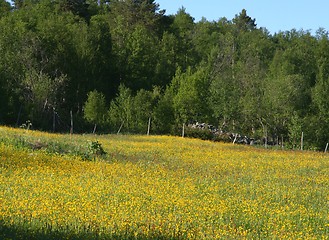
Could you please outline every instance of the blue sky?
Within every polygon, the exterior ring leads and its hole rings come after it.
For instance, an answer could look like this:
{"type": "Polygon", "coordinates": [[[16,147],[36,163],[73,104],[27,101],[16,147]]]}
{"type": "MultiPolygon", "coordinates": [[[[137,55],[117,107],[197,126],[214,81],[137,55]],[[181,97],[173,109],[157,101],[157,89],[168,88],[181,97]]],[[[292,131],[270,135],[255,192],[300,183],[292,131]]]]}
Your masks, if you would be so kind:
{"type": "Polygon", "coordinates": [[[187,12],[198,21],[203,17],[210,21],[225,17],[230,20],[243,9],[246,9],[249,16],[256,19],[256,23],[258,27],[264,27],[273,34],[276,32],[290,30],[294,28],[298,30],[302,29],[309,30],[314,34],[319,27],[322,27],[329,31],[329,0],[224,0],[156,0],[156,2],[160,4],[160,9],[166,9],[166,15],[175,14],[180,7],[184,6],[187,12]]]}

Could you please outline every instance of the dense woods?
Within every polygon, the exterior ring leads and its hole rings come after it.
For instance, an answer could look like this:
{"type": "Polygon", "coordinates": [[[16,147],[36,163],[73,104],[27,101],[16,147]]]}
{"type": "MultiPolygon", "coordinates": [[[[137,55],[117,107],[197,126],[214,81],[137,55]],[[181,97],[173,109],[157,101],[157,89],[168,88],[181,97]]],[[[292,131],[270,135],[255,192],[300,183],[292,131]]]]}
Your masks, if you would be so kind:
{"type": "Polygon", "coordinates": [[[150,134],[180,134],[183,124],[202,122],[214,125],[224,133],[236,132],[257,139],[267,138],[269,142],[285,142],[286,146],[298,148],[303,132],[305,148],[324,149],[329,139],[329,38],[326,29],[318,29],[314,35],[307,31],[293,29],[289,31],[270,34],[265,28],[257,26],[257,22],[244,9],[231,20],[221,16],[218,21],[202,20],[198,22],[182,7],[175,15],[169,15],[153,0],[56,0],[16,0],[12,6],[4,0],[0,0],[0,124],[20,126],[30,120],[34,129],[67,132],[74,127],[74,132],[90,132],[94,130],[108,132],[146,133],[150,122],[150,134]]]}

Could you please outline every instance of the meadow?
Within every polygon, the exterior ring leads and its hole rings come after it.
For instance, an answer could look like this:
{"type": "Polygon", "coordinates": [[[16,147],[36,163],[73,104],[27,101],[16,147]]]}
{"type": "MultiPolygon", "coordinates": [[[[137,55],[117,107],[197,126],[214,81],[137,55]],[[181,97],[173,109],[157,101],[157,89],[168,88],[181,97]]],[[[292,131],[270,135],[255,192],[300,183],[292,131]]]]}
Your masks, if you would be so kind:
{"type": "Polygon", "coordinates": [[[0,239],[329,239],[329,155],[320,152],[271,150],[178,137],[160,136],[94,135],[70,135],[52,134],[28,130],[0,127],[0,239]],[[107,154],[101,155],[95,154],[90,147],[97,141],[107,154]]]}

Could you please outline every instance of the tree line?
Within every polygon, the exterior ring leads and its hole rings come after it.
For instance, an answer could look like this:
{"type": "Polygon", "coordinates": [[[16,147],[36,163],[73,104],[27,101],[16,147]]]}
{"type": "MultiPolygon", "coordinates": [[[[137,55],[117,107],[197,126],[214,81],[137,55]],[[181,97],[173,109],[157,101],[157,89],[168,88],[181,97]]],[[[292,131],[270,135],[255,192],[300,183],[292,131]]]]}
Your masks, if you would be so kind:
{"type": "Polygon", "coordinates": [[[183,125],[197,121],[215,125],[223,132],[236,132],[256,138],[282,139],[292,147],[299,147],[301,132],[305,136],[304,143],[308,148],[323,149],[329,140],[329,43],[328,32],[320,27],[313,36],[309,31],[293,30],[271,34],[263,27],[258,27],[255,20],[244,9],[231,20],[223,17],[216,21],[201,20],[197,22],[183,7],[173,15],[167,15],[154,0],[15,0],[11,6],[6,0],[0,0],[0,124],[18,126],[30,120],[36,130],[68,131],[71,127],[70,120],[74,119],[74,131],[83,132],[96,127],[102,132],[113,132],[146,133],[149,122],[152,134],[179,134],[183,125]]]}

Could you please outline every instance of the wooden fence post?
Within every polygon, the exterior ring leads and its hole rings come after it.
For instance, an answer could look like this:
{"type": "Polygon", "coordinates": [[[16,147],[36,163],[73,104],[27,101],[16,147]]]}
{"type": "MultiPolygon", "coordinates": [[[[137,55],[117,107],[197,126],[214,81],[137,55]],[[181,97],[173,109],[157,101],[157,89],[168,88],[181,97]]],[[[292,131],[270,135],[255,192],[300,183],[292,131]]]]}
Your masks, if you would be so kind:
{"type": "Polygon", "coordinates": [[[121,130],[122,126],[123,128],[124,121],[123,121],[118,131],[117,130],[117,134],[119,134],[121,130]]]}
{"type": "Polygon", "coordinates": [[[73,134],[73,114],[71,109],[70,113],[71,121],[70,134],[73,134]]]}
{"type": "Polygon", "coordinates": [[[95,134],[97,126],[97,124],[94,125],[93,134],[95,134]]]}
{"type": "Polygon", "coordinates": [[[281,137],[281,148],[284,149],[284,141],[283,143],[284,139],[282,134],[281,137]]]}
{"type": "Polygon", "coordinates": [[[151,117],[149,117],[148,125],[147,136],[149,136],[150,131],[151,117]]]}
{"type": "Polygon", "coordinates": [[[56,125],[55,127],[56,123],[56,116],[55,107],[53,107],[53,132],[55,132],[55,129],[56,125]]]}

